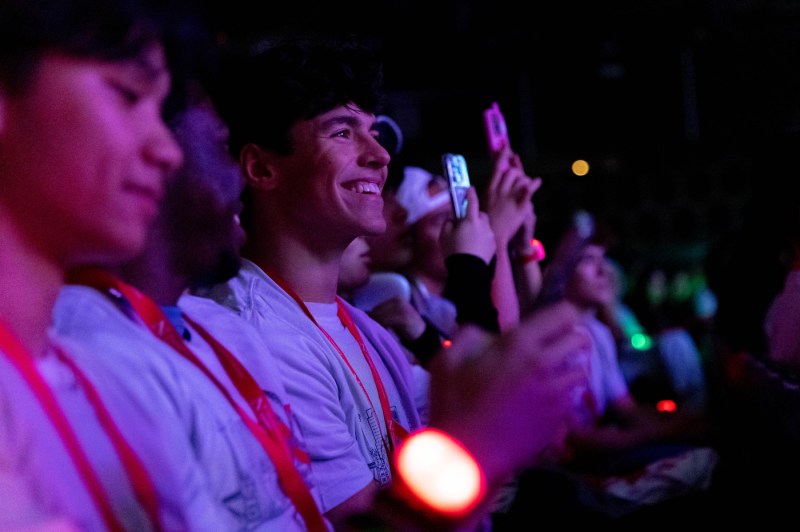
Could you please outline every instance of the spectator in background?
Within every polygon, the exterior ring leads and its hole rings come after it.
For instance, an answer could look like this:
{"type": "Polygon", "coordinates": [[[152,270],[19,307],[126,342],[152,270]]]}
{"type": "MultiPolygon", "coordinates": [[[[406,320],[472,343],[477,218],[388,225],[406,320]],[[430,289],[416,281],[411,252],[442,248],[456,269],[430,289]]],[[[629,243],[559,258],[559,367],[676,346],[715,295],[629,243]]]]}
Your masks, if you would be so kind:
{"type": "MultiPolygon", "coordinates": [[[[564,489],[565,504],[575,513],[574,517],[619,518],[642,508],[666,502],[680,495],[703,494],[709,487],[719,456],[710,446],[710,434],[705,417],[694,412],[660,412],[653,406],[638,402],[631,394],[618,360],[617,345],[608,325],[599,319],[599,311],[614,302],[614,288],[606,256],[610,234],[589,213],[581,212],[563,233],[544,273],[542,301],[563,299],[575,305],[581,312],[583,326],[592,340],[590,349],[574,360],[584,368],[587,380],[584,387],[576,389],[576,416],[567,439],[567,453],[555,459],[554,469],[535,471],[520,486],[520,494],[512,507],[511,514],[523,510],[540,493],[529,485],[545,478],[543,491],[564,489]]],[[[559,512],[566,507],[555,505],[559,512]]]]}
{"type": "MultiPolygon", "coordinates": [[[[496,313],[492,305],[490,292],[491,272],[487,264],[492,254],[493,238],[488,222],[483,215],[457,227],[453,224],[424,240],[429,252],[434,254],[431,262],[446,270],[443,291],[457,295],[458,309],[452,300],[431,294],[424,283],[411,274],[415,247],[420,240],[415,223],[434,208],[441,210],[440,223],[450,218],[449,196],[445,190],[432,199],[425,188],[434,175],[421,168],[413,166],[404,166],[402,159],[390,165],[386,184],[383,189],[384,213],[387,229],[383,234],[368,237],[372,270],[384,274],[388,272],[404,275],[412,294],[411,300],[393,299],[369,310],[370,316],[397,334],[402,343],[415,355],[416,359],[424,365],[449,341],[458,321],[473,322],[490,330],[497,330],[496,313]],[[439,309],[439,315],[447,316],[445,324],[431,318],[428,306],[439,309]],[[442,258],[442,245],[447,248],[448,259],[442,258]]],[[[384,128],[379,117],[379,142],[390,148],[396,147],[399,128],[384,128]]]]}

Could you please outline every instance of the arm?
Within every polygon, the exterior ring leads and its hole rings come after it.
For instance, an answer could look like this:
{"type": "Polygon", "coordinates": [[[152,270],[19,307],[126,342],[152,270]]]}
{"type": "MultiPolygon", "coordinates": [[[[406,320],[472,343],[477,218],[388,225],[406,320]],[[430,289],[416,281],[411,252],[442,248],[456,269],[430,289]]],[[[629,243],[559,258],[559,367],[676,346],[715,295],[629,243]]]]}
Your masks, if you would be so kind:
{"type": "Polygon", "coordinates": [[[493,174],[486,192],[485,209],[488,214],[497,241],[495,274],[492,284],[492,296],[499,313],[500,330],[506,330],[518,324],[520,315],[520,304],[516,286],[514,269],[509,252],[509,246],[514,238],[520,231],[526,218],[532,211],[531,197],[541,184],[541,179],[533,180],[526,176],[519,156],[513,153],[508,147],[504,147],[494,159],[493,174]]]}
{"type": "Polygon", "coordinates": [[[534,209],[533,202],[531,202],[522,225],[513,239],[510,247],[514,263],[513,264],[514,278],[519,300],[520,314],[524,316],[531,311],[542,287],[543,279],[541,264],[545,254],[543,244],[537,243],[538,249],[533,246],[536,223],[536,215],[534,209]]]}
{"type": "Polygon", "coordinates": [[[448,221],[443,227],[440,241],[448,272],[446,284],[443,295],[454,303],[457,309],[457,320],[459,324],[472,323],[490,331],[499,331],[496,308],[491,297],[492,269],[493,258],[496,252],[496,242],[487,214],[480,211],[476,190],[472,187],[468,192],[468,201],[467,216],[459,221],[448,221]]]}
{"type": "Polygon", "coordinates": [[[466,254],[452,254],[445,261],[448,271],[447,281],[443,292],[444,296],[455,304],[457,311],[457,322],[462,325],[468,323],[478,326],[488,331],[499,332],[498,312],[494,305],[491,289],[492,283],[492,265],[484,262],[475,256],[466,254]]]}
{"type": "MultiPolygon", "coordinates": [[[[473,327],[463,328],[454,340],[453,346],[434,360],[432,367],[431,398],[431,425],[454,437],[472,456],[479,466],[487,489],[467,514],[452,516],[443,515],[402,490],[404,475],[399,475],[397,483],[389,490],[381,490],[367,513],[351,517],[346,530],[466,530],[473,529],[489,513],[493,494],[517,472],[535,463],[540,455],[548,449],[562,444],[571,410],[570,391],[583,379],[580,370],[566,362],[576,350],[584,349],[588,338],[576,329],[577,315],[569,304],[562,303],[528,317],[513,331],[498,337],[473,327]]],[[[433,473],[447,475],[446,471],[434,468],[433,473]]]]}
{"type": "Polygon", "coordinates": [[[641,445],[657,442],[694,442],[702,440],[705,436],[705,421],[699,416],[674,412],[659,412],[653,407],[637,404],[629,394],[609,404],[608,421],[597,425],[571,431],[568,440],[569,449],[579,455],[589,455],[630,450],[641,445]]]}

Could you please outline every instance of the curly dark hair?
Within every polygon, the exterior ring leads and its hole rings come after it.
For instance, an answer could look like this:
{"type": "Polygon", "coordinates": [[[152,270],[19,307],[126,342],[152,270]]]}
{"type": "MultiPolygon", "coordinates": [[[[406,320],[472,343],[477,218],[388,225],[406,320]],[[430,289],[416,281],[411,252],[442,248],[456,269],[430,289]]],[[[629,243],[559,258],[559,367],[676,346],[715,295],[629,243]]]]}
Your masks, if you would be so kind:
{"type": "Polygon", "coordinates": [[[352,103],[369,112],[378,113],[383,103],[381,90],[382,80],[382,68],[376,49],[368,42],[351,35],[343,36],[290,36],[278,37],[255,50],[226,50],[222,63],[222,77],[224,84],[219,105],[221,114],[229,126],[231,151],[237,158],[242,147],[249,143],[283,154],[291,153],[289,130],[296,121],[311,119],[338,106],[352,103]]]}

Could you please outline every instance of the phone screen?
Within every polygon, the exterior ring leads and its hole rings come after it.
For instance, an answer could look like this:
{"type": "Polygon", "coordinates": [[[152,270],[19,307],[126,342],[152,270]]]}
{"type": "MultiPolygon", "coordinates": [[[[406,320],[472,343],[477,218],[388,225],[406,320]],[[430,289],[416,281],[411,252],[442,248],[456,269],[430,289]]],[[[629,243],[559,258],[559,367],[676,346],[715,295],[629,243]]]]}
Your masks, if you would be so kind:
{"type": "Polygon", "coordinates": [[[445,153],[442,157],[444,174],[448,180],[451,200],[455,217],[459,219],[466,217],[467,201],[466,195],[470,185],[470,181],[465,158],[459,154],[445,153]]]}
{"type": "Polygon", "coordinates": [[[501,111],[497,102],[493,102],[489,108],[485,109],[483,113],[484,125],[488,148],[493,155],[501,150],[503,146],[508,144],[508,135],[507,128],[504,116],[501,111]]]}

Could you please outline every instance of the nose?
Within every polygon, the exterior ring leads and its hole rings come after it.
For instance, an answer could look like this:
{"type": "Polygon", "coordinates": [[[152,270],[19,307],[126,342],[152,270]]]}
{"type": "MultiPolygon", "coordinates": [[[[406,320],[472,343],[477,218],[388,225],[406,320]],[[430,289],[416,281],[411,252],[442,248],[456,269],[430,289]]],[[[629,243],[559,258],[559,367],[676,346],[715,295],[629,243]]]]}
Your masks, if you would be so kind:
{"type": "Polygon", "coordinates": [[[368,138],[368,149],[365,151],[368,158],[368,164],[373,167],[382,168],[388,166],[391,159],[389,152],[379,143],[376,137],[369,135],[368,138]]]}
{"type": "Polygon", "coordinates": [[[146,155],[150,163],[159,167],[165,175],[173,173],[180,167],[183,162],[184,157],[182,149],[165,123],[159,119],[152,130],[146,145],[146,155]]]}

